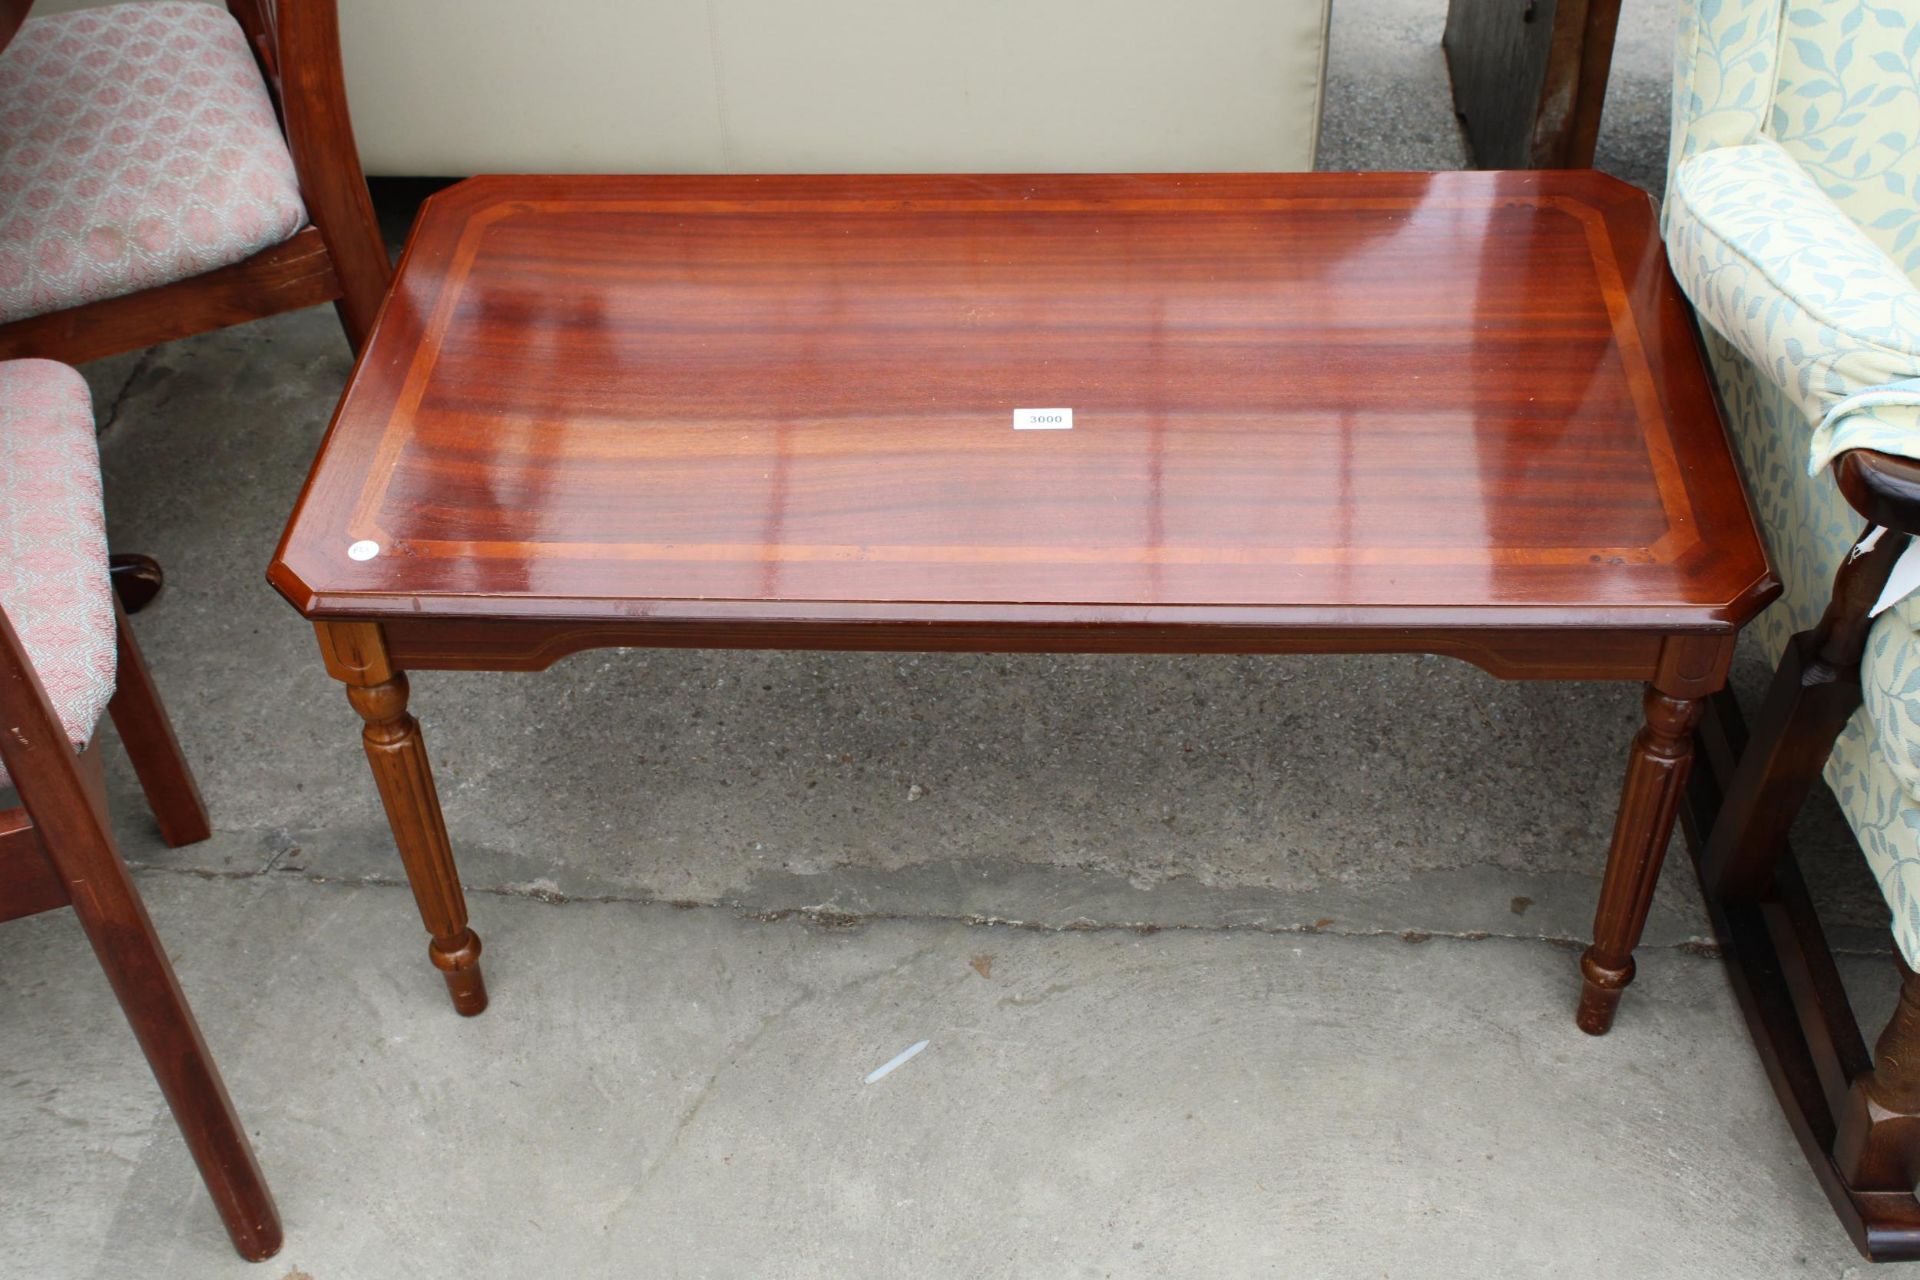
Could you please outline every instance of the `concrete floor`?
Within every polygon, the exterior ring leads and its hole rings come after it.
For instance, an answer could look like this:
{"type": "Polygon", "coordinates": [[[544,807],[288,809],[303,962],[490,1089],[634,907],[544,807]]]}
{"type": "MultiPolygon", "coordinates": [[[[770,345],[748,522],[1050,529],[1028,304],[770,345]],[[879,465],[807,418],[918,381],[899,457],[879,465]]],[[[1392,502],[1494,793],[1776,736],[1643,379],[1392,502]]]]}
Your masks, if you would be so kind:
{"type": "MultiPolygon", "coordinates": [[[[161,556],[171,585],[137,625],[216,817],[215,838],[182,851],[159,847],[115,743],[106,748],[121,835],[282,1203],[287,1249],[257,1269],[235,1261],[134,1045],[71,919],[53,915],[0,928],[0,1275],[376,1280],[406,1276],[1838,1276],[1864,1273],[1806,1169],[1759,1071],[1677,849],[1617,1032],[1596,1042],[1573,1029],[1574,955],[1588,928],[1636,692],[1623,686],[1506,684],[1439,658],[1157,659],[632,652],[581,655],[540,676],[419,675],[414,682],[495,994],[483,1019],[456,1020],[444,1002],[357,746],[357,722],[318,664],[309,629],[263,584],[263,569],[348,366],[337,324],[321,309],[93,366],[114,545],[161,556]],[[926,1052],[871,1086],[866,1072],[923,1038],[926,1052]]],[[[1337,0],[1322,164],[1329,168],[1452,167],[1464,162],[1438,47],[1442,0],[1337,0]]],[[[1815,805],[1797,837],[1866,1022],[1877,1027],[1894,992],[1883,910],[1831,806],[1815,805]]],[[[1601,163],[1649,186],[1662,171],[1670,16],[1662,0],[1628,0],[1601,163]]]]}

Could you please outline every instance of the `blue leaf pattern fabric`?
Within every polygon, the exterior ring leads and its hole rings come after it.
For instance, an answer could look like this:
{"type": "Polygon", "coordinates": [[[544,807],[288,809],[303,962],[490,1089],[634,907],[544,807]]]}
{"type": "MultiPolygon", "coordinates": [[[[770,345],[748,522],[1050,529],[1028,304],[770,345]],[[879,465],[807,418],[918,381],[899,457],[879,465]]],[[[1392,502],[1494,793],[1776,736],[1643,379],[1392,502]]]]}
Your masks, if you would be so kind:
{"type": "Polygon", "coordinates": [[[1895,937],[1910,966],[1920,945],[1920,695],[1920,637],[1914,626],[1920,619],[1920,599],[1910,597],[1875,620],[1862,670],[1864,705],[1847,726],[1826,765],[1825,776],[1845,812],[1893,914],[1895,937]]]}
{"type": "Polygon", "coordinates": [[[1920,126],[1920,8],[1910,0],[1788,0],[1783,6],[1784,30],[1767,131],[1839,207],[1906,272],[1920,279],[1920,126]]]}
{"type": "Polygon", "coordinates": [[[1665,216],[1669,254],[1677,278],[1706,322],[1728,338],[1790,396],[1815,427],[1808,466],[1816,472],[1844,449],[1865,446],[1906,454],[1920,447],[1920,288],[1852,222],[1777,143],[1766,139],[1705,151],[1678,167],[1665,216]]]}
{"type": "MultiPolygon", "coordinates": [[[[1920,130],[1920,5],[1910,0],[1686,0],[1679,34],[1665,227],[1673,269],[1705,320],[1707,349],[1749,492],[1786,590],[1750,629],[1771,656],[1779,654],[1791,634],[1813,628],[1827,604],[1834,573],[1864,525],[1823,468],[1837,452],[1860,446],[1920,457],[1920,130]]],[[[1920,598],[1909,598],[1875,620],[1862,673],[1864,704],[1841,734],[1824,772],[1892,911],[1894,939],[1909,965],[1920,967],[1920,598]]]]}
{"type": "Polygon", "coordinates": [[[1674,171],[1694,156],[1719,147],[1746,144],[1763,135],[1771,106],[1778,52],[1780,0],[1683,0],[1677,39],[1676,72],[1667,190],[1672,191],[1674,171]]]}

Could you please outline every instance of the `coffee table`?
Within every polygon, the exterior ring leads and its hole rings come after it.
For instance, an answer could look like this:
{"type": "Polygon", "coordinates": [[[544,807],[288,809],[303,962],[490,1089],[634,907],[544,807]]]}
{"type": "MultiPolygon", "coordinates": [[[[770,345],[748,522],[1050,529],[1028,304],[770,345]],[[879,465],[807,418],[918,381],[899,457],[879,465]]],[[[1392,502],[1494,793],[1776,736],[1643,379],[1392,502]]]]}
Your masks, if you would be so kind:
{"type": "Polygon", "coordinates": [[[1738,628],[1777,594],[1719,419],[1689,310],[1669,274],[1648,196],[1592,171],[1349,175],[806,177],[491,177],[469,180],[428,201],[269,573],[273,583],[317,628],[326,669],[344,683],[439,967],[462,1014],[486,1007],[478,956],[405,669],[539,670],[580,649],[614,646],[1249,654],[1418,652],[1457,656],[1503,678],[1644,680],[1645,725],[1632,742],[1577,1017],[1595,1035],[1611,1025],[1668,842],[1704,698],[1722,686],[1738,628]]]}

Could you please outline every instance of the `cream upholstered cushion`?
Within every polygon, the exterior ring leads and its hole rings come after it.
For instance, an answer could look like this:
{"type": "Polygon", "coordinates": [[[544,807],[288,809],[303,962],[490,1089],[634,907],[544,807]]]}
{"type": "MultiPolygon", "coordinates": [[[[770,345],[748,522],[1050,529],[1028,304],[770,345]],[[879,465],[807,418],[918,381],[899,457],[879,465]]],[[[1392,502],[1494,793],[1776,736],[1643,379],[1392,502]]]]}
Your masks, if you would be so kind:
{"type": "Polygon", "coordinates": [[[1785,149],[1767,137],[1704,151],[1677,167],[1665,217],[1669,254],[1676,276],[1701,315],[1792,398],[1812,425],[1809,468],[1816,472],[1847,448],[1866,447],[1906,454],[1920,453],[1920,287],[1848,217],[1785,149]]]}
{"type": "Polygon", "coordinates": [[[21,319],[184,279],[237,262],[294,235],[307,221],[293,167],[261,77],[240,27],[223,8],[187,0],[151,0],[29,19],[0,56],[0,322],[21,319]]]}
{"type": "MultiPolygon", "coordinates": [[[[108,568],[99,463],[88,389],[80,375],[68,366],[45,360],[0,361],[0,602],[75,748],[85,746],[113,691],[116,660],[115,622],[108,568]]],[[[4,767],[0,767],[0,787],[9,782],[4,767]]]]}
{"type": "Polygon", "coordinates": [[[1836,206],[1908,274],[1920,282],[1920,71],[1920,17],[1909,0],[1682,0],[1677,50],[1668,187],[1673,190],[1675,170],[1714,148],[1746,145],[1765,137],[1779,146],[1836,206]]]}

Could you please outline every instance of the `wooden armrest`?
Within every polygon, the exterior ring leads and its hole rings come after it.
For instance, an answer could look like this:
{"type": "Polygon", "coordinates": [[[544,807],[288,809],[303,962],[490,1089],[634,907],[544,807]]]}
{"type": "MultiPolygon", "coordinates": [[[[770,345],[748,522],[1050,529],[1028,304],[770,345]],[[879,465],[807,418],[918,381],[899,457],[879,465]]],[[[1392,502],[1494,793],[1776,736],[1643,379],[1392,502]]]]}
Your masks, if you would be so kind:
{"type": "Polygon", "coordinates": [[[1920,536],[1920,461],[1867,449],[1852,449],[1841,454],[1832,462],[1837,483],[1850,504],[1863,516],[1874,523],[1906,534],[1920,536]]]}

